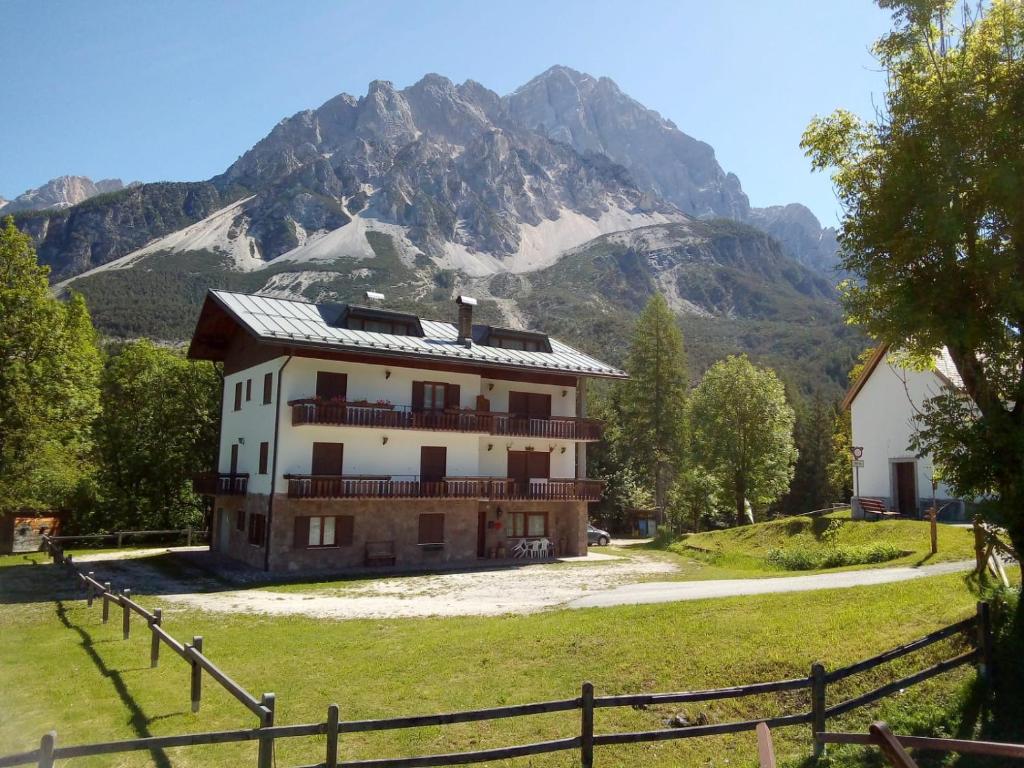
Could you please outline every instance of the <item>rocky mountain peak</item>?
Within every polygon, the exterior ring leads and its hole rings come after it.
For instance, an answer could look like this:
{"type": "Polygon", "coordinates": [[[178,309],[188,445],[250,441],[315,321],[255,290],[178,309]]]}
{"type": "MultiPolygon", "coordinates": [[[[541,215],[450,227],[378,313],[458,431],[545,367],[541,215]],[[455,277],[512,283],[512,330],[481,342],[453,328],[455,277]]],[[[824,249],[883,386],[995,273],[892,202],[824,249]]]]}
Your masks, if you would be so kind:
{"type": "Polygon", "coordinates": [[[73,206],[99,194],[120,190],[125,186],[120,179],[104,179],[94,183],[89,177],[67,175],[52,179],[39,187],[28,190],[3,206],[4,213],[14,213],[18,211],[33,210],[60,209],[73,206]]]}

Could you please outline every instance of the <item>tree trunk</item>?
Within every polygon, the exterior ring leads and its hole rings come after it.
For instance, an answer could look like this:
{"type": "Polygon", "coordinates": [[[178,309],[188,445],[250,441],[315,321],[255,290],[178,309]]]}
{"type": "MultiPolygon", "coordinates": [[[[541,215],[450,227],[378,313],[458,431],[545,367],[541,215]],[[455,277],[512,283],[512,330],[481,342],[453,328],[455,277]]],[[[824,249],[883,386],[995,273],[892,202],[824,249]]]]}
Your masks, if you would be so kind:
{"type": "Polygon", "coordinates": [[[745,525],[748,521],[746,515],[746,491],[745,480],[742,475],[738,474],[735,479],[735,498],[737,517],[737,526],[745,525]]]}

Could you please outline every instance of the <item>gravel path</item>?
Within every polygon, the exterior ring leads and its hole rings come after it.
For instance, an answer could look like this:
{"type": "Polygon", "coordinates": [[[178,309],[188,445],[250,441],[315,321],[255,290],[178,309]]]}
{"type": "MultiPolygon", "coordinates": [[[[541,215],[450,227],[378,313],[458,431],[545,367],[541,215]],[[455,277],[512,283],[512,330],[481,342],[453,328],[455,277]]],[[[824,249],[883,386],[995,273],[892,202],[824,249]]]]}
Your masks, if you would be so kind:
{"type": "Polygon", "coordinates": [[[969,571],[975,567],[975,562],[970,560],[915,567],[897,567],[789,577],[776,577],[757,579],[712,580],[695,582],[650,582],[621,586],[570,601],[566,607],[575,608],[607,607],[620,605],[661,603],[736,596],[843,588],[899,582],[922,577],[969,571]]]}

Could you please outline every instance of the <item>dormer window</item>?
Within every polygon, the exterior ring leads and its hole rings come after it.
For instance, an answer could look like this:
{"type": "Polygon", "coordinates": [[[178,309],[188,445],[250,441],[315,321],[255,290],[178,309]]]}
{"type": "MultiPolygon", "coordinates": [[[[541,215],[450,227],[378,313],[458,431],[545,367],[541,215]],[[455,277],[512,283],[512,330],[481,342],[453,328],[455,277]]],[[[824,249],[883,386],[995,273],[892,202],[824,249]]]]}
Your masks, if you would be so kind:
{"type": "Polygon", "coordinates": [[[492,327],[488,327],[480,343],[493,347],[529,352],[545,352],[549,353],[552,351],[549,338],[545,334],[534,332],[492,327]]]}
{"type": "Polygon", "coordinates": [[[375,308],[350,305],[340,319],[339,325],[352,330],[397,335],[422,337],[423,333],[421,324],[418,317],[410,314],[375,308]]]}

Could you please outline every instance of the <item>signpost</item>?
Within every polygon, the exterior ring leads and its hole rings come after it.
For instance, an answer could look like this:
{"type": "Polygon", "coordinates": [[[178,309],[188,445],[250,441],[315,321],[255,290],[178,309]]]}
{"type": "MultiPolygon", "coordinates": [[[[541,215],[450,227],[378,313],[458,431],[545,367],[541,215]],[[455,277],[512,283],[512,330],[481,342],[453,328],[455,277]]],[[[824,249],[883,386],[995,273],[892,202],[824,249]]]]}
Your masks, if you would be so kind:
{"type": "Polygon", "coordinates": [[[854,496],[859,498],[859,469],[864,466],[863,455],[863,447],[858,446],[854,446],[850,449],[853,457],[852,464],[854,471],[854,496]]]}

